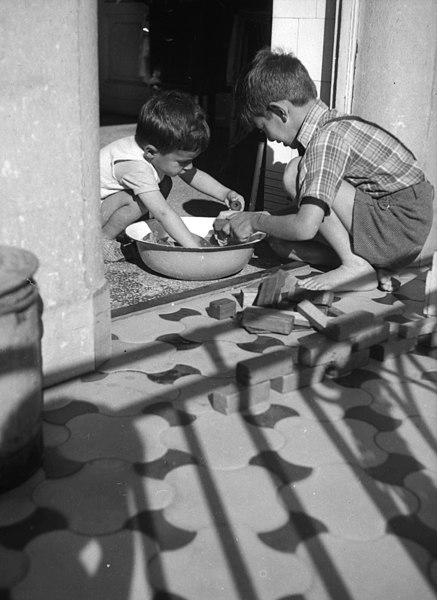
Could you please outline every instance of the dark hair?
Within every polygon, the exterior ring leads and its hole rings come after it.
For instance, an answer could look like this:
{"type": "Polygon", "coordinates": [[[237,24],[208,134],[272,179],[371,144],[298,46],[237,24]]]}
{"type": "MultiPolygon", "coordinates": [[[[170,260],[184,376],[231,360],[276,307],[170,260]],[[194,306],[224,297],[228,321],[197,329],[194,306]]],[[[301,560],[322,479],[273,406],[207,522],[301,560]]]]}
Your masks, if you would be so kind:
{"type": "Polygon", "coordinates": [[[251,123],[253,117],[264,116],[271,102],[287,100],[296,106],[303,106],[311,100],[317,98],[317,92],[316,87],[307,70],[304,66],[293,54],[279,51],[272,51],[268,48],[258,51],[254,58],[237,82],[235,90],[235,108],[242,121],[247,124],[251,123]]]}
{"type": "Polygon", "coordinates": [[[161,91],[149,99],[141,108],[136,127],[135,140],[142,149],[148,144],[152,144],[163,154],[178,150],[197,152],[203,152],[208,146],[210,138],[210,131],[206,119],[206,114],[190,95],[177,91],[161,91]]]}

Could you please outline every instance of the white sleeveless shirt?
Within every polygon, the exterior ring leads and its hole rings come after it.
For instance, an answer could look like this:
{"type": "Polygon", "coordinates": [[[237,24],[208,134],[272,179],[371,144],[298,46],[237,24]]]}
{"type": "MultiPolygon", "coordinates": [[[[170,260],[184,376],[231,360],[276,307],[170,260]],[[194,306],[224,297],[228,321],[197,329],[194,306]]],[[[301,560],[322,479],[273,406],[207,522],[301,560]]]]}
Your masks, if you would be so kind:
{"type": "Polygon", "coordinates": [[[115,141],[102,148],[100,152],[100,194],[102,200],[115,193],[128,189],[132,189],[135,195],[142,193],[153,191],[159,191],[160,178],[156,170],[144,157],[144,153],[135,140],[134,136],[129,136],[115,141]],[[119,173],[117,174],[117,163],[123,163],[123,168],[119,167],[119,173]]]}

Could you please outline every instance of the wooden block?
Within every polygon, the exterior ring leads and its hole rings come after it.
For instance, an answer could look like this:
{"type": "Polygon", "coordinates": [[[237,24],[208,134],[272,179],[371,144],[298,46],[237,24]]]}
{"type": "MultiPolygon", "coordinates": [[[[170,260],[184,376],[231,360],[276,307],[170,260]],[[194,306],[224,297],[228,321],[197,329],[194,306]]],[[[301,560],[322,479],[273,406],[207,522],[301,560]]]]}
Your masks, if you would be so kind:
{"type": "Polygon", "coordinates": [[[331,307],[335,296],[333,292],[329,291],[324,291],[324,292],[316,296],[312,299],[313,304],[317,306],[322,306],[331,307]]]}
{"type": "Polygon", "coordinates": [[[437,317],[430,316],[430,317],[408,321],[404,323],[400,323],[398,328],[398,332],[399,336],[407,338],[419,336],[432,333],[437,331],[437,317]]]}
{"type": "Polygon", "coordinates": [[[427,273],[426,277],[424,306],[423,313],[427,316],[437,316],[437,251],[434,251],[433,256],[431,269],[427,273]]]}
{"type": "Polygon", "coordinates": [[[235,316],[236,314],[236,302],[231,299],[226,298],[222,298],[217,300],[211,301],[206,311],[211,317],[219,320],[235,316]]]}
{"type": "Polygon", "coordinates": [[[378,344],[370,348],[370,355],[372,359],[382,361],[399,356],[399,355],[407,353],[413,349],[417,342],[417,338],[406,338],[394,337],[381,344],[378,344]]]}
{"type": "Polygon", "coordinates": [[[214,409],[217,411],[227,415],[232,413],[248,411],[255,405],[268,401],[270,393],[270,384],[267,380],[254,385],[247,386],[233,382],[216,389],[209,394],[208,397],[214,409]]]}
{"type": "Polygon", "coordinates": [[[286,279],[285,271],[279,270],[277,272],[267,277],[261,282],[258,295],[255,301],[255,306],[274,306],[278,304],[280,300],[282,287],[286,279]]]}
{"type": "Polygon", "coordinates": [[[434,332],[421,335],[418,336],[417,341],[418,345],[423,347],[430,348],[436,348],[437,346],[437,331],[434,331],[434,332]]]}
{"type": "Polygon", "coordinates": [[[296,277],[289,273],[285,276],[285,280],[282,286],[281,295],[280,301],[286,303],[284,304],[289,304],[292,300],[295,294],[296,287],[298,286],[299,281],[296,277]]]}
{"type": "Polygon", "coordinates": [[[315,306],[308,300],[303,300],[296,305],[296,311],[303,315],[316,330],[320,331],[325,330],[328,324],[328,318],[325,313],[315,306]]]}
{"type": "Polygon", "coordinates": [[[367,365],[370,359],[370,348],[364,348],[357,351],[353,351],[347,359],[343,361],[338,361],[337,364],[330,364],[326,370],[326,377],[335,379],[353,371],[356,369],[361,368],[367,365]]]}
{"type": "Polygon", "coordinates": [[[306,317],[305,317],[298,312],[296,311],[288,310],[290,311],[285,311],[294,318],[294,328],[297,327],[302,327],[310,329],[312,328],[312,326],[306,317]]]}
{"type": "Polygon", "coordinates": [[[252,333],[259,333],[264,332],[277,333],[287,335],[293,330],[294,320],[293,316],[286,312],[274,309],[270,309],[262,307],[253,306],[245,308],[242,313],[241,324],[246,330],[252,333]]]}
{"type": "Polygon", "coordinates": [[[399,335],[399,330],[401,325],[406,323],[409,321],[401,314],[393,314],[395,315],[390,315],[385,318],[385,320],[389,325],[389,333],[390,337],[395,337],[399,335]]]}
{"type": "Polygon", "coordinates": [[[352,342],[352,348],[354,352],[363,349],[367,348],[385,341],[389,338],[390,332],[390,325],[387,321],[382,321],[367,326],[362,329],[349,340],[352,342]]]}
{"type": "Polygon", "coordinates": [[[308,366],[314,366],[329,363],[340,363],[348,358],[352,350],[352,344],[348,341],[334,342],[321,333],[314,333],[307,336],[298,338],[299,350],[299,360],[300,364],[308,366]]]}
{"type": "Polygon", "coordinates": [[[333,292],[329,291],[319,291],[309,290],[299,285],[299,281],[296,277],[288,275],[282,287],[282,301],[291,304],[295,304],[304,300],[308,300],[317,306],[325,306],[330,307],[335,297],[333,292]]]}
{"type": "Polygon", "coordinates": [[[331,318],[323,331],[326,336],[337,341],[340,341],[352,338],[365,328],[375,323],[375,316],[371,312],[362,310],[355,311],[331,318]]]}
{"type": "Polygon", "coordinates": [[[314,367],[309,367],[302,365],[296,365],[292,372],[277,378],[271,380],[270,383],[271,388],[280,393],[287,393],[291,391],[303,388],[318,383],[323,380],[325,373],[326,365],[322,364],[314,367]]]}
{"type": "Polygon", "coordinates": [[[298,348],[288,348],[281,350],[275,351],[260,355],[237,363],[236,372],[236,378],[238,382],[247,385],[253,385],[260,382],[270,380],[286,374],[292,372],[297,361],[298,348]]]}

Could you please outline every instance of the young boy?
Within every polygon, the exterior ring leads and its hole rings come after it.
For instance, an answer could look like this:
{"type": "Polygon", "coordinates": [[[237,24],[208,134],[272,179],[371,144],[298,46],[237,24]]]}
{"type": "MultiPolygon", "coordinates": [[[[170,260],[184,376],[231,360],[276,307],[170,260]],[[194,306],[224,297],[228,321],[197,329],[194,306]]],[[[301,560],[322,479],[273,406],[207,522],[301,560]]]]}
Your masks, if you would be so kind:
{"type": "Polygon", "coordinates": [[[101,206],[102,227],[104,242],[104,258],[108,262],[124,258],[116,238],[129,225],[144,216],[153,216],[176,242],[185,247],[200,247],[201,241],[189,231],[178,214],[167,204],[166,199],[171,189],[171,178],[178,176],[197,190],[213,197],[228,206],[243,210],[245,201],[240,195],[221,184],[212,177],[193,166],[193,160],[208,147],[210,133],[204,112],[189,95],[175,91],[166,91],[150,98],[141,109],[137,124],[135,136],[119,139],[101,149],[100,154],[101,206]]]}
{"type": "Polygon", "coordinates": [[[276,141],[298,150],[299,155],[284,168],[283,185],[294,203],[286,215],[276,216],[266,213],[220,213],[229,220],[228,230],[242,241],[257,230],[268,233],[272,249],[282,257],[325,266],[332,270],[305,279],[300,283],[308,289],[342,291],[366,290],[376,287],[378,278],[381,289],[390,290],[391,272],[410,263],[420,252],[431,228],[433,189],[410,151],[396,138],[378,126],[357,117],[343,117],[335,110],[331,110],[318,98],[315,86],[303,64],[293,55],[263,49],[259,52],[236,86],[237,107],[244,121],[262,130],[270,141],[276,141]]]}

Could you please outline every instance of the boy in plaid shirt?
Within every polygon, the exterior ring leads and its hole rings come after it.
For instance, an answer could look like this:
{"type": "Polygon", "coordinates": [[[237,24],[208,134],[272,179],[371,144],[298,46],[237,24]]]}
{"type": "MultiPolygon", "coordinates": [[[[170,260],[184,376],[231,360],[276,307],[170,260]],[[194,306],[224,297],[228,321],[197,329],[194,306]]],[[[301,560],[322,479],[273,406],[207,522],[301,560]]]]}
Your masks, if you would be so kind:
{"type": "Polygon", "coordinates": [[[263,49],[257,54],[245,75],[238,82],[236,90],[237,107],[243,120],[263,131],[269,139],[298,150],[299,155],[285,167],[283,179],[284,188],[293,201],[288,213],[274,216],[264,212],[246,213],[222,213],[228,220],[228,230],[242,241],[258,230],[267,233],[272,249],[282,257],[329,268],[326,272],[301,280],[301,285],[312,290],[352,291],[373,289],[378,283],[382,289],[390,290],[392,272],[410,263],[419,255],[431,228],[433,189],[413,155],[398,139],[380,127],[357,117],[341,116],[338,111],[329,109],[318,97],[315,86],[303,64],[293,55],[263,49]]]}

